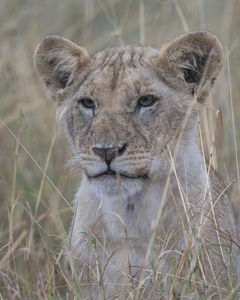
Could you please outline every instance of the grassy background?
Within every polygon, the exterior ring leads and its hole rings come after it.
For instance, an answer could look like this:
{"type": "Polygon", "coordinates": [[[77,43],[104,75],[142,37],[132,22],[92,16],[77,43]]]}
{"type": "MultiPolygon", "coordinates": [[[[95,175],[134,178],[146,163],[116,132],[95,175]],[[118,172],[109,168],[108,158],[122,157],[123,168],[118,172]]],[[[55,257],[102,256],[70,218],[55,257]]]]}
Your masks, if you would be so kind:
{"type": "Polygon", "coordinates": [[[154,47],[158,47],[188,30],[207,29],[216,34],[222,42],[225,54],[225,64],[216,84],[207,112],[202,121],[201,125],[204,136],[206,155],[213,154],[213,164],[227,183],[238,176],[237,158],[240,154],[240,74],[239,70],[240,56],[240,1],[235,0],[139,0],[98,0],[0,0],[0,162],[0,299],[67,299],[65,286],[67,281],[61,268],[61,252],[71,220],[72,212],[71,205],[77,183],[80,179],[80,173],[66,169],[66,163],[69,158],[69,150],[66,139],[55,123],[55,108],[53,103],[45,97],[45,88],[35,73],[33,63],[33,52],[44,35],[57,34],[65,37],[82,46],[86,46],[91,54],[110,46],[131,43],[140,43],[154,47]]]}

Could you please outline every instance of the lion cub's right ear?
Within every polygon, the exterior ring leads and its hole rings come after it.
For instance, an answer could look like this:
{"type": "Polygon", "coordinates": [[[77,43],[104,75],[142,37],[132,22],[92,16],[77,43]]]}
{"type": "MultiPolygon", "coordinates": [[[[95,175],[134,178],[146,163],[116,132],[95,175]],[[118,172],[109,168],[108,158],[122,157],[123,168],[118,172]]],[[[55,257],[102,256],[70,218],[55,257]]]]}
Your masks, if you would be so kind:
{"type": "Polygon", "coordinates": [[[56,100],[58,92],[63,90],[69,85],[73,83],[76,72],[79,71],[90,62],[90,57],[85,48],[80,47],[68,40],[64,38],[57,36],[46,36],[42,41],[37,47],[35,51],[34,57],[35,67],[37,71],[41,78],[45,81],[47,89],[49,96],[56,100]]]}

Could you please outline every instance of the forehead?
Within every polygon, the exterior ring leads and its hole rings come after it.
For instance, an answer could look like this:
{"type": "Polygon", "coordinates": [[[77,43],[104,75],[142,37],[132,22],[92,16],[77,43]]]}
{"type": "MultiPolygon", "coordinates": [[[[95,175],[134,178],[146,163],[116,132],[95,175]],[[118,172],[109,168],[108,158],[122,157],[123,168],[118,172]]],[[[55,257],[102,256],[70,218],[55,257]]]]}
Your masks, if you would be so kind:
{"type": "Polygon", "coordinates": [[[159,54],[159,50],[153,48],[140,46],[136,45],[129,45],[120,47],[112,48],[108,48],[103,51],[98,53],[93,57],[93,61],[97,66],[99,68],[103,69],[108,66],[109,67],[114,65],[118,65],[120,67],[125,67],[136,68],[139,64],[143,66],[145,62],[149,62],[151,58],[159,54]]]}
{"type": "Polygon", "coordinates": [[[140,90],[142,85],[147,85],[150,80],[150,76],[151,68],[153,68],[153,59],[159,55],[159,50],[147,47],[132,45],[115,48],[108,48],[105,50],[96,54],[92,59],[90,71],[86,80],[80,89],[80,92],[84,90],[91,94],[100,94],[104,93],[113,94],[118,93],[120,89],[126,91],[130,89],[140,90]]]}

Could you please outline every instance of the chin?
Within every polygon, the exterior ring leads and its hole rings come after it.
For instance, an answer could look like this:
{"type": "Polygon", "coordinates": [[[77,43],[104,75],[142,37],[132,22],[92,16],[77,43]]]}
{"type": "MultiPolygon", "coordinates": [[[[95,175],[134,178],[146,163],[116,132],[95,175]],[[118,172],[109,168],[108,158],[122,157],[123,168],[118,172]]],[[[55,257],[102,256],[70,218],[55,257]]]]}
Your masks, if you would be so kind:
{"type": "Polygon", "coordinates": [[[141,192],[143,190],[144,186],[145,179],[141,177],[137,178],[132,178],[121,176],[102,175],[102,176],[88,178],[88,181],[90,185],[92,190],[95,191],[97,197],[101,196],[99,195],[106,196],[114,196],[119,195],[123,197],[124,198],[128,198],[133,196],[137,193],[141,192]]]}

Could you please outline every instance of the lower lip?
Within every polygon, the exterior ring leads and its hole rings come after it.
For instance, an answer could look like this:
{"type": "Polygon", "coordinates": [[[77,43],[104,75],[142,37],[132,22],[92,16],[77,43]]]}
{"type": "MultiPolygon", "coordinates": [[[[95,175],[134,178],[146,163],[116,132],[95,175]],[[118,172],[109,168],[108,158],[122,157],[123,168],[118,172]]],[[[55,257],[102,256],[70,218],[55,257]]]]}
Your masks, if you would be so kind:
{"type": "Polygon", "coordinates": [[[116,172],[112,171],[107,171],[107,172],[100,174],[96,176],[95,177],[95,178],[100,177],[105,175],[106,176],[112,176],[117,177],[117,175],[122,178],[131,179],[147,179],[148,177],[147,175],[134,177],[129,176],[119,173],[117,174],[116,172]]]}
{"type": "Polygon", "coordinates": [[[112,175],[116,176],[116,172],[112,171],[108,171],[102,174],[103,175],[112,175]]]}

